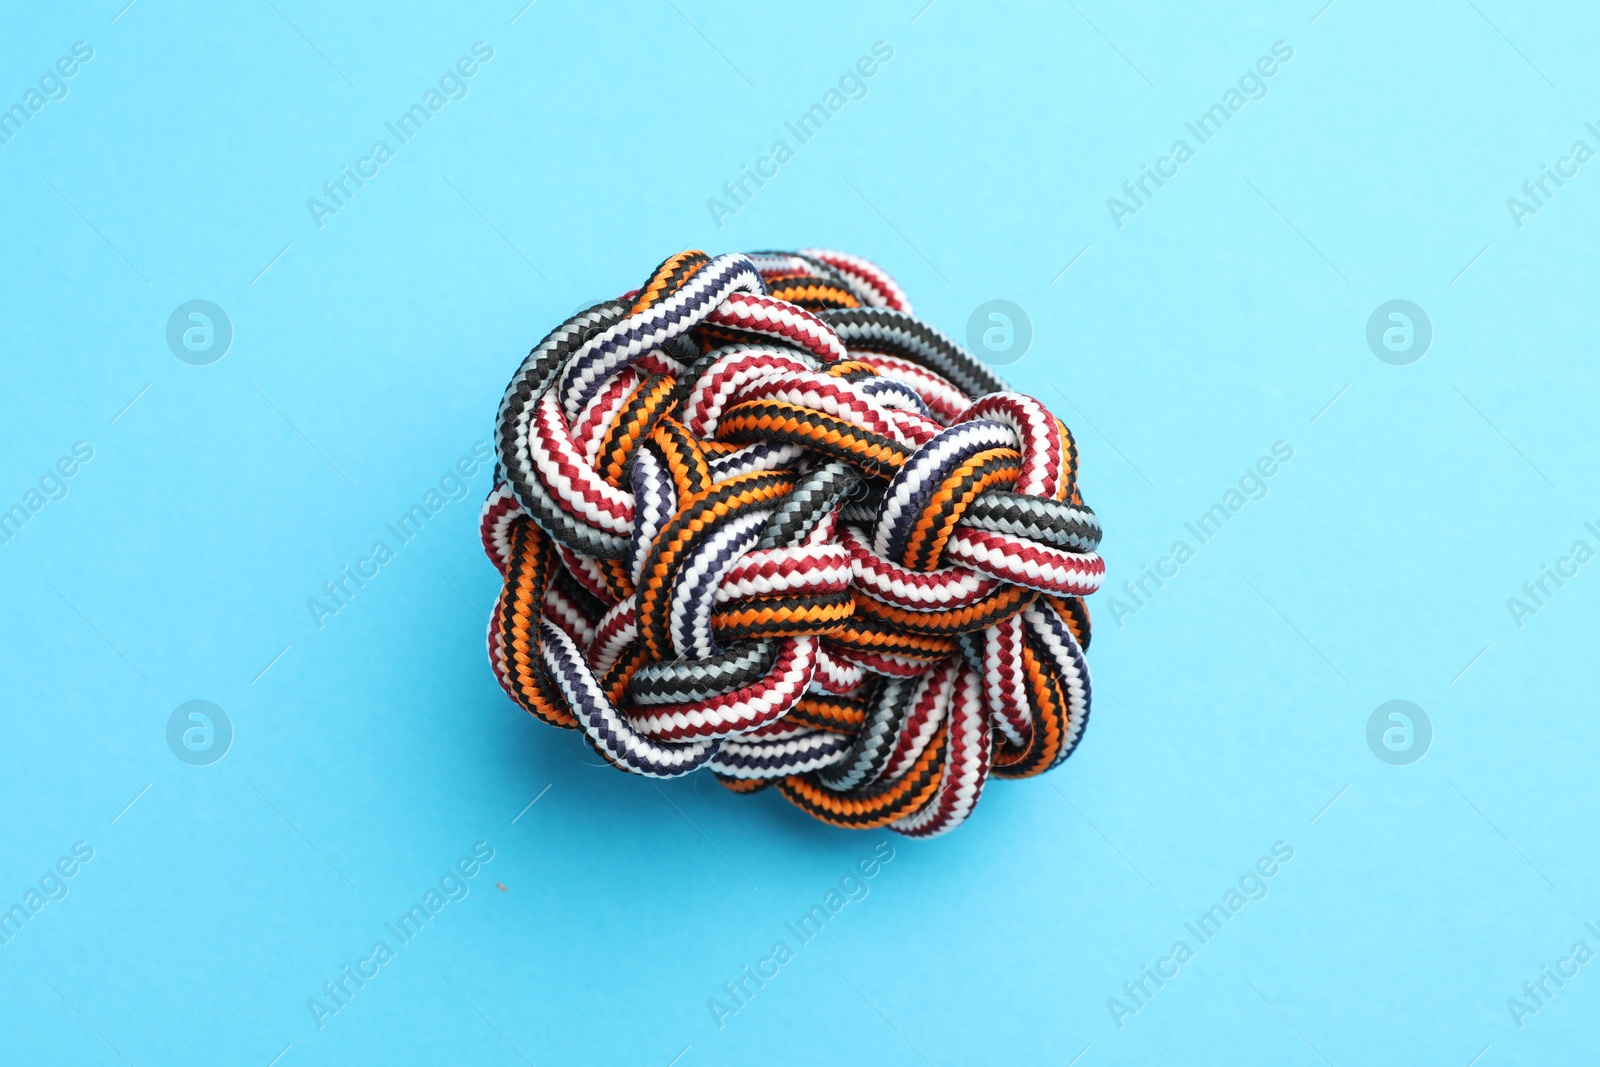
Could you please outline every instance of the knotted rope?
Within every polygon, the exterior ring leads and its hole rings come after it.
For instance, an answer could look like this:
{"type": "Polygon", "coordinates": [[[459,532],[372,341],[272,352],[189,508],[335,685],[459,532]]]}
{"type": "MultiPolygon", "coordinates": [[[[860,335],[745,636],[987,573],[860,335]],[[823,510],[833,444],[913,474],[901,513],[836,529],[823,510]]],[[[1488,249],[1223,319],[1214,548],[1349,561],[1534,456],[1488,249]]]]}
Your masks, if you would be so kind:
{"type": "Polygon", "coordinates": [[[709,255],[694,250],[668,258],[639,290],[576,314],[549,334],[518,367],[500,405],[495,433],[499,468],[480,521],[485,550],[505,579],[488,632],[489,656],[499,682],[517,703],[547,724],[580,730],[605,760],[626,771],[665,779],[706,767],[735,793],[773,786],[802,809],[833,825],[933,836],[957,826],[973,809],[988,776],[1026,778],[1056,766],[1076,747],[1090,709],[1088,596],[1103,580],[1099,522],[1076,490],[1078,455],[1071,433],[1038,400],[1015,392],[948,337],[914,317],[902,289],[876,265],[842,252],[709,255]]]}

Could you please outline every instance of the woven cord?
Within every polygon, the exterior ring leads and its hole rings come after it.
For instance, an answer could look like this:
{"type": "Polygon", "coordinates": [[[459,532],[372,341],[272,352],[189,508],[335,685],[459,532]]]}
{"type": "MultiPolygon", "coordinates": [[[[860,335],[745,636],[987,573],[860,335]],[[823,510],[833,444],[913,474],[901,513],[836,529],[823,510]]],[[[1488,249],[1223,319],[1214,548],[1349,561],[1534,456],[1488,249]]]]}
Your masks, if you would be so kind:
{"type": "Polygon", "coordinates": [[[1016,392],[950,338],[915,317],[902,289],[874,263],[841,252],[809,249],[712,257],[694,250],[668,258],[637,291],[576,314],[553,331],[522,361],[496,416],[497,481],[481,513],[482,542],[504,581],[488,631],[489,660],[502,687],[523,708],[550,725],[578,730],[609,763],[632,773],[667,779],[705,767],[735,793],[770,787],[828,824],[930,837],[957,827],[973,810],[989,776],[1025,778],[1059,765],[1078,745],[1090,710],[1088,597],[1103,581],[1099,520],[1077,492],[1078,450],[1067,427],[1036,399],[1016,392]]]}

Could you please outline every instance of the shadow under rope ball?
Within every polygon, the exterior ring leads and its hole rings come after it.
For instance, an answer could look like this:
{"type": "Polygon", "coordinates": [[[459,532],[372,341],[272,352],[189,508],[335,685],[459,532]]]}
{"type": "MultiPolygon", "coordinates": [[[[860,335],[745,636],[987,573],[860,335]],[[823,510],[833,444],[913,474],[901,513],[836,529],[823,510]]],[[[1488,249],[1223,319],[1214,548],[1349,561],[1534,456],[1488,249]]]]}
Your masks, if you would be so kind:
{"type": "Polygon", "coordinates": [[[1103,581],[1099,523],[1076,489],[1078,454],[1069,430],[1036,399],[1015,392],[948,337],[914,317],[902,289],[877,266],[847,253],[816,250],[712,257],[695,250],[668,258],[639,289],[576,314],[549,334],[521,364],[504,395],[494,433],[499,468],[480,523],[485,548],[505,580],[488,631],[488,654],[499,682],[519,705],[551,725],[578,729],[609,763],[636,774],[673,778],[705,767],[735,793],[775,786],[793,803],[829,824],[932,837],[969,816],[989,776],[1024,778],[1056,767],[1077,746],[1090,710],[1089,615],[1083,600],[1103,581]]]}

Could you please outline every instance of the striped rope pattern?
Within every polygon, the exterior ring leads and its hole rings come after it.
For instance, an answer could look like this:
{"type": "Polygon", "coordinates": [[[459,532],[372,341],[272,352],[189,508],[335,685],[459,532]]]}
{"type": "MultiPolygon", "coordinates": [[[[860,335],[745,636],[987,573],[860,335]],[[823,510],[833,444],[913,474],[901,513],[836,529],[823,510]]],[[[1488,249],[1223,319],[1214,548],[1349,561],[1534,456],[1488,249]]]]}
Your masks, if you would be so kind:
{"type": "Polygon", "coordinates": [[[966,820],[990,777],[1028,777],[1055,767],[1077,746],[1090,709],[1088,597],[1103,580],[1099,521],[1077,492],[1078,451],[1068,429],[1036,399],[1016,393],[950,338],[915,318],[902,289],[876,265],[842,252],[811,249],[713,257],[694,250],[668,258],[637,291],[574,315],[538,344],[514,374],[496,416],[497,478],[480,517],[484,548],[504,579],[486,639],[494,675],[514,701],[547,724],[578,731],[612,765],[643,776],[676,777],[706,766],[731,791],[770,788],[831,825],[935,836],[966,820]]]}

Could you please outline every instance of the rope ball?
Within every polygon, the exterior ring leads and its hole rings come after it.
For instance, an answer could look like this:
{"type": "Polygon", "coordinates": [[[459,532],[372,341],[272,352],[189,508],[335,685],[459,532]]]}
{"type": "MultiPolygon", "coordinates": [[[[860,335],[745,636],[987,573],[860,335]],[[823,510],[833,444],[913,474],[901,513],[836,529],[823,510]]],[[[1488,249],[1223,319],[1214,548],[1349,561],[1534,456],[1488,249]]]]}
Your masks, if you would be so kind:
{"type": "Polygon", "coordinates": [[[495,429],[498,469],[480,521],[485,549],[504,579],[487,636],[493,672],[511,698],[546,724],[577,730],[614,767],[652,778],[678,778],[705,766],[734,793],[772,787],[824,823],[928,837],[951,830],[973,811],[987,777],[1024,778],[1053,768],[1075,750],[1090,710],[1088,595],[1101,585],[1100,524],[1077,490],[1078,451],[1069,430],[1038,400],[1016,392],[950,338],[915,317],[901,288],[874,263],[843,253],[811,248],[797,253],[679,254],[665,260],[639,289],[576,314],[551,332],[518,367],[500,405],[495,429]]]}

